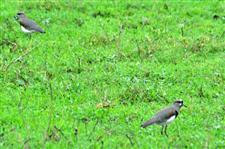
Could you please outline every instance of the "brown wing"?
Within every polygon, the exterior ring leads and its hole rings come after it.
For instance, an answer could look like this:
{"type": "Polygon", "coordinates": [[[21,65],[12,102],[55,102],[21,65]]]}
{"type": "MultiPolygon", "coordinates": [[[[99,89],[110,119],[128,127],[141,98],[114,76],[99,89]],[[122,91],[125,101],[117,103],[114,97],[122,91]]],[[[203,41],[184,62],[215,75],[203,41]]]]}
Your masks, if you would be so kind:
{"type": "Polygon", "coordinates": [[[154,116],[156,120],[156,123],[161,123],[165,122],[171,117],[175,115],[175,117],[177,117],[178,113],[173,107],[169,107],[165,109],[164,109],[159,112],[154,116]]]}
{"type": "Polygon", "coordinates": [[[171,117],[175,115],[176,117],[178,114],[178,112],[171,106],[167,108],[160,111],[154,116],[149,120],[147,121],[143,124],[140,126],[144,128],[153,124],[156,124],[165,122],[171,117]]]}
{"type": "Polygon", "coordinates": [[[23,18],[19,20],[20,25],[21,25],[25,28],[29,30],[35,30],[33,31],[44,33],[44,30],[39,27],[33,20],[30,20],[26,18],[23,18]]]}

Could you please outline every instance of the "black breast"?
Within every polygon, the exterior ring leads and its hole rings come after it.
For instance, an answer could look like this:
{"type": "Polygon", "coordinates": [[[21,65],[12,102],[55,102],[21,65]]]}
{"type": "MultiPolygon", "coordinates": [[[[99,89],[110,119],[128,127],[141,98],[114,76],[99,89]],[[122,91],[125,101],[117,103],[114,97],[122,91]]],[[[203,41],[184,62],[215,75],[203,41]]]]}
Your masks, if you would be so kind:
{"type": "Polygon", "coordinates": [[[175,110],[175,117],[179,116],[178,115],[178,111],[175,110]]]}

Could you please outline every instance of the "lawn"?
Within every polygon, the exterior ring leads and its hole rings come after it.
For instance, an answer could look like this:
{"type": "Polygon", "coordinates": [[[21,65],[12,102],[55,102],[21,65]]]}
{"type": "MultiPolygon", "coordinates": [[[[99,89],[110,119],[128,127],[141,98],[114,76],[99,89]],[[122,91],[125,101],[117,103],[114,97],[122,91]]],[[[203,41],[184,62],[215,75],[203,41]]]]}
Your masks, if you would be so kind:
{"type": "Polygon", "coordinates": [[[59,1],[12,1],[1,1],[0,8],[0,101],[0,148],[82,148],[150,148],[154,149],[161,148],[221,148],[225,148],[225,37],[225,2],[220,0],[210,1],[120,1],[116,0],[110,1],[106,0],[80,1],[71,0],[59,1]],[[187,107],[182,108],[177,119],[169,125],[167,132],[169,136],[160,135],[161,127],[156,125],[150,126],[144,129],[139,126],[161,109],[171,104],[177,99],[182,99],[187,107]],[[30,18],[34,20],[45,30],[46,34],[33,33],[31,37],[21,31],[20,25],[14,18],[18,11],[23,11],[30,18]]]}

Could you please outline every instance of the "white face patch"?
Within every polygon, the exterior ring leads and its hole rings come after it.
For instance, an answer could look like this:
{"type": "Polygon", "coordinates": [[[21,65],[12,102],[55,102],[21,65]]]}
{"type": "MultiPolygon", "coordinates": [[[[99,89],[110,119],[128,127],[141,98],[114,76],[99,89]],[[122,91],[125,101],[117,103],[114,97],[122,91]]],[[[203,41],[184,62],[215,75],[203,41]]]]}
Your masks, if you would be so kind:
{"type": "Polygon", "coordinates": [[[184,103],[179,103],[180,106],[184,105],[182,104],[184,103]]]}
{"type": "Polygon", "coordinates": [[[26,29],[22,26],[21,27],[22,31],[26,33],[31,33],[34,32],[26,29]]]}

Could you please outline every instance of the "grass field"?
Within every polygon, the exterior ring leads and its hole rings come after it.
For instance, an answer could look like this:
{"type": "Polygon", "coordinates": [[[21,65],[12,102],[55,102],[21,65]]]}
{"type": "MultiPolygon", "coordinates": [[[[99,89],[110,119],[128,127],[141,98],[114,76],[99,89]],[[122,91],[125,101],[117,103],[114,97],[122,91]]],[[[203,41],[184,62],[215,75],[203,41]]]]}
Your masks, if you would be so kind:
{"type": "Polygon", "coordinates": [[[14,1],[2,1],[0,5],[0,29],[1,33],[0,44],[0,148],[82,148],[179,148],[225,148],[225,38],[225,1],[217,1],[144,1],[69,1],[14,1]],[[160,135],[161,127],[156,125],[143,129],[139,126],[160,109],[171,104],[178,98],[183,99],[188,108],[182,108],[178,117],[168,128],[168,137],[160,135]],[[18,11],[23,11],[30,18],[36,21],[46,32],[45,34],[33,33],[31,38],[22,32],[18,22],[13,18],[18,11]]]}

